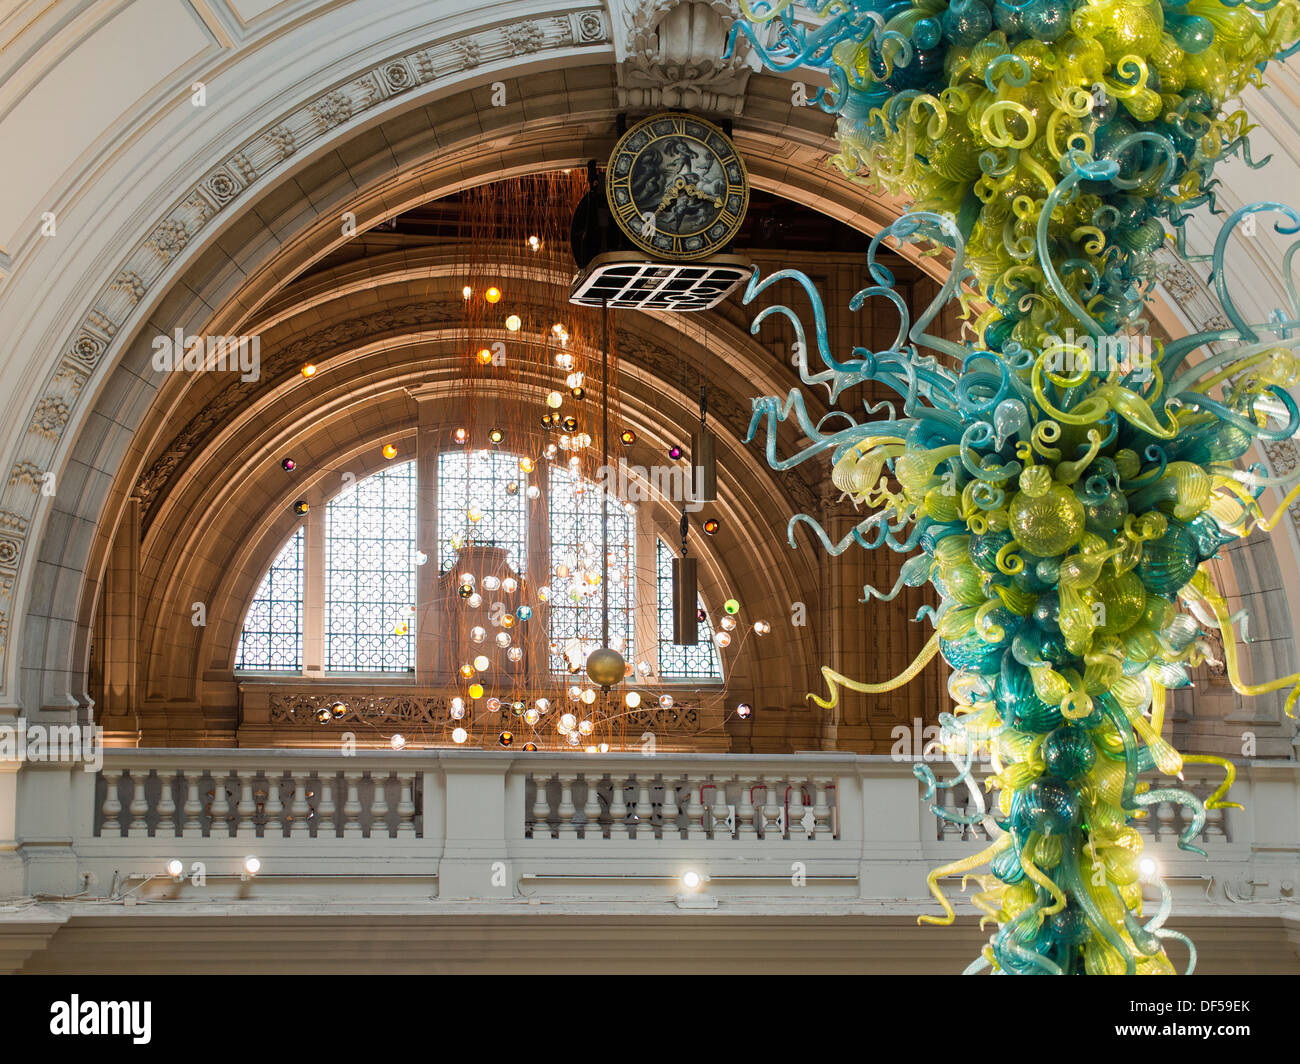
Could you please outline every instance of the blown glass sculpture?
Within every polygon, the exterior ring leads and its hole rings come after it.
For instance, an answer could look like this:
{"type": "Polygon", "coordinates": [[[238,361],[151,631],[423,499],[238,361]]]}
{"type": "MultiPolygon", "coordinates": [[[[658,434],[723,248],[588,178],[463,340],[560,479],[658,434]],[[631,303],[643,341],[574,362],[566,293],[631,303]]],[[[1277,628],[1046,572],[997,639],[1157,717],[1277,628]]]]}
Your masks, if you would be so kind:
{"type": "Polygon", "coordinates": [[[784,279],[801,284],[813,306],[813,345],[797,313],[782,305],[761,311],[792,321],[801,380],[835,397],[865,381],[890,387],[901,400],[812,420],[801,391],[755,400],[748,441],[765,428],[768,463],[780,470],[829,453],[833,483],[867,513],[847,537],[835,543],[811,516],[796,515],[788,534],[804,523],[830,553],[883,547],[909,555],[891,592],[866,588],[867,601],[930,581],[940,597],[933,639],[906,672],[885,683],[862,683],[823,667],[831,709],[843,688],[875,694],[902,686],[939,653],[949,666],[954,712],[939,715],[944,746],[958,773],[940,782],[924,763],[914,768],[926,791],[965,785],[976,812],[968,816],[935,803],[936,816],[984,827],[992,843],[981,853],[932,871],[928,885],[946,914],[921,921],[951,924],[956,914],[937,884],[944,875],[972,875],[980,887],[972,902],[998,928],[970,969],[1015,974],[1173,973],[1164,941],[1191,942],[1166,927],[1169,887],[1145,865],[1135,819],[1156,802],[1179,802],[1190,814],[1178,845],[1193,852],[1208,808],[1222,807],[1235,770],[1225,758],[1182,755],[1161,737],[1167,694],[1215,652],[1208,634],[1218,632],[1229,679],[1245,695],[1290,688],[1284,707],[1294,716],[1300,674],[1248,685],[1238,671],[1234,622],[1206,564],[1230,538],[1272,528],[1300,492],[1293,486],[1274,515],[1261,512],[1262,491],[1294,481],[1236,465],[1256,440],[1289,438],[1300,425],[1300,409],[1286,390],[1300,381],[1300,303],[1295,294],[1264,323],[1247,322],[1228,293],[1223,266],[1228,240],[1244,219],[1272,213],[1278,233],[1300,233],[1300,213],[1277,203],[1248,205],[1227,217],[1212,256],[1216,290],[1230,326],[1163,344],[1148,337],[1139,316],[1145,294],[1158,282],[1153,253],[1198,203],[1215,210],[1212,167],[1219,158],[1247,151],[1245,117],[1222,108],[1300,33],[1296,0],[1231,5],[1212,0],[1088,0],[841,2],[815,4],[816,26],[797,21],[791,1],[753,10],[738,25],[774,68],[822,67],[834,87],[812,101],[838,114],[839,167],[916,204],[871,241],[867,264],[874,283],[851,298],[850,310],[884,298],[900,317],[892,348],[832,355],[823,304],[808,277],[790,269],[750,281],[745,302],[784,279]],[[952,258],[947,283],[914,323],[878,255],[882,247],[907,243],[952,258]],[[1139,780],[1143,773],[1177,777],[1188,762],[1219,764],[1226,778],[1205,803],[1182,787],[1139,780]],[[948,301],[957,301],[974,337],[964,345],[926,331],[948,301]],[[788,458],[777,455],[777,423],[793,419],[810,444],[788,458]],[[992,761],[992,809],[970,771],[976,756],[992,761]],[[1143,912],[1143,881],[1160,888],[1157,912],[1143,912]]]}

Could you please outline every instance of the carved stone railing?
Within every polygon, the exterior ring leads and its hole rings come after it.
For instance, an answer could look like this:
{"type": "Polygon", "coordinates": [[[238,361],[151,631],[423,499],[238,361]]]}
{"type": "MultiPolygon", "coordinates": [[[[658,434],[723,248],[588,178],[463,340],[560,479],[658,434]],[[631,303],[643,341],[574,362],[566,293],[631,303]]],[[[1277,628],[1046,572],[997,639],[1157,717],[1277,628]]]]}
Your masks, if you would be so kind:
{"type": "MultiPolygon", "coordinates": [[[[802,904],[817,897],[906,901],[929,905],[925,878],[931,869],[987,846],[981,830],[945,826],[930,812],[910,763],[848,754],[751,755],[530,753],[474,750],[255,750],[151,748],[107,751],[98,775],[76,767],[26,767],[43,786],[60,770],[73,799],[64,823],[59,802],[19,807],[25,837],[71,841],[42,843],[43,864],[30,865],[31,893],[103,895],[132,880],[142,883],[142,899],[158,889],[182,889],[162,871],[171,860],[201,864],[210,876],[238,879],[247,855],[262,862],[256,890],[260,897],[322,896],[312,884],[325,875],[342,890],[384,890],[391,898],[565,898],[596,893],[630,900],[674,897],[686,869],[700,873],[712,898],[759,896],[802,904]]],[[[1177,850],[1178,815],[1157,805],[1151,812],[1147,847],[1176,889],[1176,903],[1194,906],[1247,899],[1293,903],[1300,870],[1300,768],[1293,761],[1242,764],[1232,797],[1246,808],[1213,811],[1204,845],[1209,859],[1177,850]]],[[[936,795],[955,812],[966,812],[963,786],[936,795]]],[[[1190,779],[1193,790],[1206,793],[1217,780],[1211,769],[1190,779]]]]}

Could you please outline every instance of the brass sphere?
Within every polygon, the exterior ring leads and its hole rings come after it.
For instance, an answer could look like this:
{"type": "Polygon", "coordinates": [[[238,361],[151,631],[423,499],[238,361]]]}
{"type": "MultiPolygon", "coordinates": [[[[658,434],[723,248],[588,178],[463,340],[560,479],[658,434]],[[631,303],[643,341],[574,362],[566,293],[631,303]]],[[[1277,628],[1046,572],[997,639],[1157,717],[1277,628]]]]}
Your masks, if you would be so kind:
{"type": "Polygon", "coordinates": [[[586,660],[586,673],[590,680],[599,686],[607,688],[619,683],[625,677],[625,661],[619,653],[608,647],[603,647],[592,652],[586,660]]]}

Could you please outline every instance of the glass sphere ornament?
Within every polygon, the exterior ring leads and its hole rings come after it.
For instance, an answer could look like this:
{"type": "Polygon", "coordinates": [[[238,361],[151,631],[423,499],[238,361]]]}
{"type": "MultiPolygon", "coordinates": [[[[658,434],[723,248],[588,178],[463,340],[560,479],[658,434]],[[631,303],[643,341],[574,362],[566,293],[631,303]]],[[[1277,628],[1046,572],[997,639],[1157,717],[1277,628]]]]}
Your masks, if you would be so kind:
{"type": "Polygon", "coordinates": [[[519,621],[526,621],[532,618],[532,610],[530,606],[526,605],[522,605],[516,609],[515,614],[519,621]]]}
{"type": "Polygon", "coordinates": [[[495,286],[491,286],[485,292],[484,297],[487,302],[494,304],[500,301],[502,294],[500,289],[495,286]]]}
{"type": "Polygon", "coordinates": [[[571,731],[577,727],[577,717],[571,713],[565,713],[559,719],[557,723],[558,730],[562,733],[566,733],[571,731]]]}
{"type": "Polygon", "coordinates": [[[482,685],[478,683],[474,683],[469,686],[468,693],[471,699],[477,700],[483,697],[484,693],[484,689],[482,685]]]}
{"type": "Polygon", "coordinates": [[[1054,484],[1043,495],[1035,496],[1024,490],[1017,493],[1009,507],[1010,529],[1016,541],[1028,551],[1046,558],[1064,553],[1078,543],[1083,534],[1085,517],[1083,505],[1072,490],[1062,485],[1054,484]]]}
{"type": "Polygon", "coordinates": [[[1059,728],[1047,736],[1042,745],[1041,752],[1048,774],[1067,780],[1072,780],[1085,775],[1091,771],[1096,762],[1096,748],[1087,731],[1080,727],[1059,728]]]}
{"type": "Polygon", "coordinates": [[[489,712],[495,713],[499,712],[502,706],[502,703],[500,699],[496,697],[490,697],[486,703],[486,707],[489,712]]]}
{"type": "Polygon", "coordinates": [[[477,506],[470,506],[467,512],[468,520],[473,523],[477,523],[483,519],[483,510],[477,506]]]}
{"type": "Polygon", "coordinates": [[[637,437],[635,432],[630,429],[624,429],[620,434],[620,440],[625,445],[630,445],[636,442],[637,437]]]}
{"type": "Polygon", "coordinates": [[[464,727],[456,727],[452,733],[452,738],[453,742],[459,745],[465,743],[468,738],[468,733],[464,727]]]}
{"type": "Polygon", "coordinates": [[[533,459],[529,457],[522,457],[519,462],[519,467],[522,473],[526,474],[531,474],[535,468],[535,463],[533,459]]]}
{"type": "Polygon", "coordinates": [[[478,655],[473,661],[474,668],[479,672],[485,672],[490,666],[490,660],[484,655],[478,655]]]}
{"type": "Polygon", "coordinates": [[[466,663],[461,665],[459,671],[462,677],[467,679],[471,678],[476,674],[472,664],[466,663]]]}
{"type": "Polygon", "coordinates": [[[291,458],[285,457],[281,463],[282,469],[288,472],[293,471],[296,467],[295,461],[291,458]]]}
{"type": "Polygon", "coordinates": [[[531,727],[536,725],[540,719],[540,713],[534,708],[528,708],[523,715],[524,722],[531,727]]]}
{"type": "Polygon", "coordinates": [[[505,747],[511,746],[514,740],[514,734],[508,730],[504,730],[499,733],[497,741],[500,746],[505,747]]]}
{"type": "Polygon", "coordinates": [[[508,331],[513,332],[517,332],[521,329],[522,321],[519,315],[512,314],[507,317],[505,321],[505,326],[508,331]]]}
{"type": "Polygon", "coordinates": [[[455,696],[450,700],[449,711],[452,716],[458,718],[463,716],[465,711],[465,701],[459,696],[455,696]]]}
{"type": "Polygon", "coordinates": [[[585,389],[581,387],[577,387],[570,389],[570,396],[575,400],[579,401],[585,398],[585,389]]]}
{"type": "Polygon", "coordinates": [[[479,364],[486,366],[491,364],[493,356],[491,349],[485,347],[479,349],[476,354],[476,358],[479,364]]]}
{"type": "Polygon", "coordinates": [[[725,631],[719,631],[714,636],[714,641],[717,646],[721,648],[725,648],[729,646],[731,642],[731,635],[725,631]]]}
{"type": "Polygon", "coordinates": [[[513,481],[510,481],[506,483],[504,490],[508,496],[516,496],[519,491],[519,486],[517,482],[513,481]]]}
{"type": "Polygon", "coordinates": [[[504,438],[504,432],[499,428],[492,428],[489,432],[489,441],[495,445],[501,443],[504,438]]]}
{"type": "Polygon", "coordinates": [[[510,662],[516,663],[522,660],[523,654],[523,649],[517,646],[512,646],[507,652],[507,657],[510,662]]]}
{"type": "Polygon", "coordinates": [[[671,709],[674,704],[674,697],[668,694],[664,694],[659,697],[658,702],[659,706],[663,709],[671,709]]]}
{"type": "Polygon", "coordinates": [[[384,458],[389,459],[395,458],[398,452],[398,448],[393,444],[385,444],[382,448],[382,453],[384,458]]]}
{"type": "Polygon", "coordinates": [[[611,648],[606,647],[595,650],[587,657],[585,669],[587,675],[592,682],[603,687],[610,687],[622,680],[625,674],[625,661],[619,653],[611,648]]]}
{"type": "Polygon", "coordinates": [[[482,584],[484,590],[491,591],[497,591],[501,586],[501,582],[499,578],[494,575],[489,575],[484,577],[482,584]]]}
{"type": "Polygon", "coordinates": [[[563,403],[563,394],[557,390],[550,391],[546,398],[546,404],[551,410],[559,409],[563,403]]]}
{"type": "Polygon", "coordinates": [[[706,611],[701,607],[697,607],[696,614],[697,622],[704,623],[707,619],[706,611]]]}
{"type": "Polygon", "coordinates": [[[735,618],[731,616],[724,616],[720,622],[720,627],[726,631],[733,631],[737,625],[735,618]]]}
{"type": "Polygon", "coordinates": [[[770,623],[762,620],[754,622],[754,630],[757,635],[765,635],[770,633],[771,629],[770,623]]]}
{"type": "Polygon", "coordinates": [[[540,488],[536,485],[529,485],[525,491],[526,497],[531,500],[537,500],[540,496],[540,488]]]}
{"type": "Polygon", "coordinates": [[[309,510],[309,504],[304,500],[297,500],[292,507],[293,512],[299,516],[305,515],[309,510]]]}
{"type": "Polygon", "coordinates": [[[632,691],[626,694],[624,700],[626,706],[630,709],[635,709],[640,707],[642,700],[641,696],[638,692],[632,691]]]}
{"type": "Polygon", "coordinates": [[[309,379],[316,375],[318,368],[315,364],[308,363],[302,366],[300,371],[302,376],[307,379],[309,379]]]}
{"type": "Polygon", "coordinates": [[[520,749],[526,752],[535,752],[538,748],[534,742],[528,741],[520,749]]]}
{"type": "Polygon", "coordinates": [[[329,707],[321,706],[316,711],[315,716],[319,724],[328,724],[332,719],[332,714],[329,707]]]}
{"type": "Polygon", "coordinates": [[[511,642],[511,635],[507,632],[498,632],[495,640],[498,647],[504,649],[510,646],[511,642]]]}
{"type": "Polygon", "coordinates": [[[505,594],[512,594],[518,589],[518,583],[516,579],[512,577],[505,577],[501,583],[501,588],[505,594]]]}
{"type": "Polygon", "coordinates": [[[594,730],[594,723],[588,719],[582,719],[578,725],[578,731],[582,736],[591,735],[594,730]]]}
{"type": "Polygon", "coordinates": [[[476,626],[470,629],[469,635],[472,642],[477,643],[483,643],[487,635],[485,628],[480,626],[476,626]]]}
{"type": "Polygon", "coordinates": [[[738,600],[731,598],[724,603],[724,609],[727,614],[732,615],[738,614],[740,607],[738,600]]]}
{"type": "Polygon", "coordinates": [[[537,596],[540,602],[548,602],[551,596],[551,590],[549,585],[540,585],[537,591],[537,596]]]}
{"type": "Polygon", "coordinates": [[[567,694],[568,699],[575,702],[580,700],[582,692],[581,688],[575,685],[568,687],[567,694]]]}
{"type": "Polygon", "coordinates": [[[643,677],[647,677],[651,675],[653,671],[653,667],[649,661],[642,660],[637,662],[636,667],[637,674],[643,677]]]}
{"type": "Polygon", "coordinates": [[[407,744],[406,738],[399,733],[393,735],[390,739],[390,745],[393,750],[399,751],[405,748],[407,744]]]}
{"type": "Polygon", "coordinates": [[[561,428],[567,433],[572,433],[577,429],[578,423],[577,418],[572,415],[566,415],[560,422],[561,428]]]}
{"type": "Polygon", "coordinates": [[[428,556],[426,552],[422,551],[417,551],[415,554],[415,564],[418,566],[422,566],[426,564],[428,560],[428,556]]]}
{"type": "Polygon", "coordinates": [[[468,438],[468,431],[462,427],[456,429],[453,435],[455,442],[459,444],[463,444],[467,442],[468,438]]]}
{"type": "Polygon", "coordinates": [[[336,720],[341,720],[346,714],[348,710],[347,704],[341,701],[336,701],[331,704],[330,709],[332,717],[336,720]]]}
{"type": "Polygon", "coordinates": [[[468,608],[477,609],[482,606],[482,596],[477,592],[472,592],[467,599],[468,608]]]}
{"type": "Polygon", "coordinates": [[[581,698],[581,702],[586,705],[591,705],[595,703],[597,696],[596,690],[588,688],[583,690],[581,698]]]}
{"type": "Polygon", "coordinates": [[[748,703],[742,702],[737,705],[736,709],[737,717],[743,720],[747,720],[751,718],[753,714],[753,707],[748,703]]]}
{"type": "Polygon", "coordinates": [[[704,521],[703,526],[703,530],[706,534],[711,536],[717,534],[720,528],[720,522],[715,518],[709,518],[704,521]]]}
{"type": "Polygon", "coordinates": [[[672,445],[668,450],[668,457],[673,460],[678,460],[682,458],[684,454],[684,449],[678,445],[672,445]]]}
{"type": "Polygon", "coordinates": [[[576,372],[571,374],[566,378],[565,385],[568,389],[573,389],[582,387],[584,383],[584,375],[580,372],[576,372]]]}

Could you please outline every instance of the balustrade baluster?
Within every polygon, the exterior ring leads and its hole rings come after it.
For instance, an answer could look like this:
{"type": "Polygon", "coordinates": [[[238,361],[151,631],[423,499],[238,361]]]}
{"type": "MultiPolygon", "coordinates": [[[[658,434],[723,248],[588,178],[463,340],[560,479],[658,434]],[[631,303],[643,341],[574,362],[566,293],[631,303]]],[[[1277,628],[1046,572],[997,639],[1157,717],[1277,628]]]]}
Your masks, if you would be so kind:
{"type": "Polygon", "coordinates": [[[101,836],[121,836],[120,816],[122,809],[118,788],[122,774],[121,770],[104,770],[102,774],[106,788],[102,807],[101,836]]]}
{"type": "Polygon", "coordinates": [[[752,794],[755,785],[746,780],[738,780],[737,785],[739,790],[738,799],[738,812],[736,818],[736,837],[742,837],[751,835],[758,836],[760,828],[760,817],[754,804],[752,794]]]}
{"type": "Polygon", "coordinates": [[[389,806],[387,798],[387,788],[389,775],[377,776],[372,773],[373,793],[371,807],[371,814],[370,837],[390,837],[390,830],[387,822],[388,818],[389,806]]]}
{"type": "Polygon", "coordinates": [[[253,789],[254,785],[255,773],[245,770],[239,774],[240,795],[236,808],[235,834],[247,837],[254,837],[256,833],[255,819],[257,807],[253,789]]]}
{"type": "Polygon", "coordinates": [[[713,793],[713,828],[710,838],[733,838],[738,836],[739,824],[734,821],[727,795],[727,781],[715,782],[713,793]],[[733,821],[729,824],[729,819],[733,821]]]}
{"type": "Polygon", "coordinates": [[[396,834],[398,838],[416,838],[416,831],[414,821],[416,809],[414,799],[414,778],[410,775],[404,773],[399,776],[399,795],[397,807],[398,820],[396,834]]]}
{"type": "Polygon", "coordinates": [[[149,811],[149,805],[145,789],[148,774],[144,772],[132,772],[130,776],[132,784],[133,796],[129,806],[131,817],[128,827],[127,835],[133,837],[140,837],[149,835],[147,818],[149,811]]]}
{"type": "Polygon", "coordinates": [[[573,799],[572,788],[574,783],[574,779],[560,777],[560,798],[557,813],[559,820],[559,831],[561,835],[571,832],[576,832],[574,817],[576,810],[573,799]]]}
{"type": "Polygon", "coordinates": [[[227,780],[224,776],[220,778],[213,776],[213,799],[211,809],[211,820],[209,830],[209,838],[228,838],[231,834],[229,797],[227,791],[227,780]]]}
{"type": "Polygon", "coordinates": [[[289,813],[289,835],[295,839],[310,836],[310,820],[311,808],[308,800],[309,778],[305,775],[294,775],[290,777],[293,790],[289,813]]]}
{"type": "Polygon", "coordinates": [[[173,774],[165,776],[159,775],[161,786],[157,808],[158,818],[155,830],[155,837],[176,837],[176,807],[173,789],[177,775],[173,774]]]}
{"type": "Polygon", "coordinates": [[[182,834],[193,837],[202,835],[203,823],[202,819],[203,807],[200,793],[201,773],[194,772],[183,777],[186,784],[186,798],[184,804],[182,834]]]}
{"type": "Polygon", "coordinates": [[[320,796],[317,807],[317,837],[335,837],[337,833],[335,797],[335,777],[331,775],[324,775],[319,778],[320,796]]]}
{"type": "Polygon", "coordinates": [[[263,831],[263,838],[284,838],[283,821],[284,810],[283,799],[283,789],[284,783],[283,776],[277,777],[267,776],[267,796],[265,806],[265,821],[263,831]]]}
{"type": "Polygon", "coordinates": [[[587,780],[587,791],[585,804],[586,822],[583,832],[583,837],[601,837],[602,831],[600,820],[600,813],[601,809],[598,786],[598,780],[590,777],[587,780]]]}
{"type": "Polygon", "coordinates": [[[346,798],[343,811],[345,816],[344,833],[345,838],[362,838],[362,825],[360,820],[362,808],[359,796],[359,784],[363,774],[354,771],[344,773],[346,789],[346,798]]]}
{"type": "Polygon", "coordinates": [[[663,783],[663,801],[661,816],[665,835],[672,831],[681,834],[678,819],[679,814],[676,796],[677,781],[668,780],[663,783]]]}

